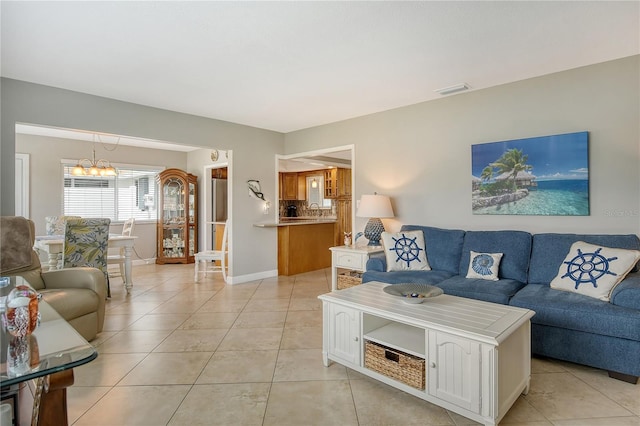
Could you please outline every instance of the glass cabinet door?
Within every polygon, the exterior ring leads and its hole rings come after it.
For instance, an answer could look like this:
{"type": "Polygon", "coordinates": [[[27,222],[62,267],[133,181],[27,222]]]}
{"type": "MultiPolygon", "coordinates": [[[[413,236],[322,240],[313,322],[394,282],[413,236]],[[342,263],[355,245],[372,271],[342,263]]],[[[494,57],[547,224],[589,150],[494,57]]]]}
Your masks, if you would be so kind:
{"type": "Polygon", "coordinates": [[[178,224],[184,223],[184,186],[182,181],[175,178],[171,178],[164,184],[163,191],[163,219],[165,225],[178,224]]]}
{"type": "Polygon", "coordinates": [[[188,228],[189,236],[189,243],[188,252],[189,256],[194,256],[197,250],[195,246],[196,238],[196,208],[197,206],[195,196],[196,198],[196,185],[190,182],[188,185],[189,190],[188,193],[188,216],[189,230],[188,228]]]}
{"type": "Polygon", "coordinates": [[[171,178],[164,184],[163,191],[163,239],[163,254],[165,257],[176,258],[184,257],[185,238],[183,226],[185,222],[185,196],[184,185],[181,180],[175,178],[171,178]]]}
{"type": "Polygon", "coordinates": [[[168,169],[158,174],[158,180],[162,189],[161,194],[162,200],[158,223],[158,251],[156,262],[160,264],[169,263],[192,263],[197,249],[197,177],[179,169],[168,169]]]}

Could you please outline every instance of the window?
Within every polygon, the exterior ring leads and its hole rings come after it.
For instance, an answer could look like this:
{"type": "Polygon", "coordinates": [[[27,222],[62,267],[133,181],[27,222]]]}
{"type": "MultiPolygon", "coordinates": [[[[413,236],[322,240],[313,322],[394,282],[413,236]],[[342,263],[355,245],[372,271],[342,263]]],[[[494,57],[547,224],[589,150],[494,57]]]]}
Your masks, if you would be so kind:
{"type": "Polygon", "coordinates": [[[332,207],[331,199],[324,199],[324,175],[316,175],[314,176],[306,176],[307,196],[307,205],[309,208],[313,204],[317,205],[319,209],[328,209],[332,207]]]}
{"type": "Polygon", "coordinates": [[[63,196],[63,214],[87,217],[100,217],[109,218],[113,221],[123,221],[132,217],[138,220],[156,220],[157,216],[156,204],[157,192],[156,175],[164,169],[156,167],[147,168],[142,166],[122,166],[117,168],[119,175],[110,177],[92,176],[75,176],[71,174],[72,169],[75,164],[63,164],[64,174],[63,183],[64,187],[63,196]]]}

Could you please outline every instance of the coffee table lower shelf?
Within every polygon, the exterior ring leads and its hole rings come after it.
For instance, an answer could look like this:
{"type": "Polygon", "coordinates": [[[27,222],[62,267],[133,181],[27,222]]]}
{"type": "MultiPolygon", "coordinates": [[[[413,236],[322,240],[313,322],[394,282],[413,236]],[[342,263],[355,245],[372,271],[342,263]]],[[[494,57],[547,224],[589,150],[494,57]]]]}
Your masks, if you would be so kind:
{"type": "Polygon", "coordinates": [[[318,296],[323,303],[323,361],[326,367],[333,361],[434,404],[486,425],[497,425],[520,395],[528,393],[530,380],[530,319],[535,313],[529,310],[445,295],[439,296],[417,305],[406,305],[399,298],[383,293],[383,283],[369,283],[363,285],[318,296]],[[374,355],[371,349],[370,343],[378,347],[374,355]],[[377,357],[373,364],[370,355],[377,357]],[[366,368],[375,364],[374,369],[366,368]]]}

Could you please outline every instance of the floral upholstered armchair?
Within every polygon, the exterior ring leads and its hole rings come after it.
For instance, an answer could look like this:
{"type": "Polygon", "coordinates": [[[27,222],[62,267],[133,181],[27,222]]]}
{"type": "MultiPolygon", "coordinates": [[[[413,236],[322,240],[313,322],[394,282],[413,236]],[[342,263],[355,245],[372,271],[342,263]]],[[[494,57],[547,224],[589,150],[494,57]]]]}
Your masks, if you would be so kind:
{"type": "Polygon", "coordinates": [[[104,320],[106,293],[105,274],[98,269],[91,267],[79,267],[42,272],[39,259],[33,248],[35,236],[35,227],[33,222],[23,217],[15,216],[1,216],[0,221],[0,276],[21,276],[71,325],[88,341],[94,339],[98,333],[102,331],[104,320]]]}
{"type": "Polygon", "coordinates": [[[107,256],[110,219],[106,218],[79,218],[77,219],[67,219],[65,223],[64,234],[63,263],[63,268],[85,267],[87,266],[99,269],[105,276],[107,296],[110,297],[110,290],[107,269],[107,256]]]}
{"type": "Polygon", "coordinates": [[[79,216],[45,216],[46,235],[63,235],[64,231],[65,223],[67,219],[77,219],[82,218],[79,216]]]}

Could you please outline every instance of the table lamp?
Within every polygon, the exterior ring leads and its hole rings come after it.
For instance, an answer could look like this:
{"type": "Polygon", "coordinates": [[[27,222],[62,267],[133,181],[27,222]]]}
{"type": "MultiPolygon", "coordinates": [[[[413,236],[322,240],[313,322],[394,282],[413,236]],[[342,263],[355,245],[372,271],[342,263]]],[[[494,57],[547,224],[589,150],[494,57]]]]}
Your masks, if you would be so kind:
{"type": "Polygon", "coordinates": [[[380,246],[381,233],[385,231],[384,226],[380,218],[389,218],[394,217],[393,211],[389,197],[375,193],[372,195],[362,195],[356,214],[357,217],[366,217],[370,218],[365,227],[364,231],[364,235],[369,241],[369,246],[380,246]]]}

